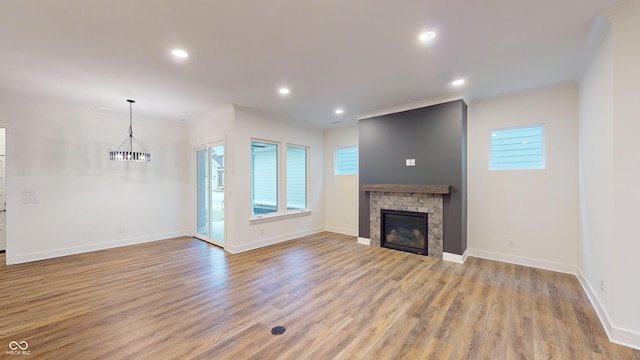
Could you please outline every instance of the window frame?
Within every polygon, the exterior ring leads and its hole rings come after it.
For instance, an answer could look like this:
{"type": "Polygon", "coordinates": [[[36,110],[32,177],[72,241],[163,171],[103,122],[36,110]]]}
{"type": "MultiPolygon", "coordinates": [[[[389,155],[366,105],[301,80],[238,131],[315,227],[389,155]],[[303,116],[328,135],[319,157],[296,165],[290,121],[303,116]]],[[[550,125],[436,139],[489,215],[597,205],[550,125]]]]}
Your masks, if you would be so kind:
{"type": "Polygon", "coordinates": [[[252,138],[250,142],[251,150],[251,175],[250,179],[251,187],[251,215],[258,217],[265,215],[273,214],[278,212],[281,203],[280,199],[281,191],[279,186],[280,180],[280,176],[281,165],[280,160],[281,144],[277,142],[267,140],[257,139],[252,138]],[[270,145],[274,145],[276,154],[275,161],[275,168],[276,181],[275,192],[276,190],[275,198],[276,202],[275,206],[276,210],[272,212],[260,214],[254,214],[255,181],[254,174],[255,176],[254,165],[254,156],[253,149],[254,143],[260,143],[270,145]]]}
{"type": "Polygon", "coordinates": [[[488,134],[489,139],[488,146],[488,169],[491,171],[507,171],[530,170],[544,170],[547,168],[546,153],[546,124],[542,123],[535,123],[533,124],[520,125],[516,126],[502,127],[489,129],[488,134]],[[493,160],[493,141],[495,132],[525,129],[532,129],[535,128],[540,128],[541,132],[541,143],[540,147],[541,151],[541,157],[540,166],[530,167],[520,167],[498,168],[494,167],[493,160]]]}
{"type": "Polygon", "coordinates": [[[284,206],[284,212],[289,212],[293,211],[297,212],[303,210],[308,209],[309,197],[308,195],[309,191],[309,148],[308,146],[287,143],[284,148],[285,148],[284,160],[283,164],[285,164],[285,177],[283,182],[285,186],[284,193],[285,197],[284,206]],[[288,149],[290,148],[303,149],[305,153],[304,176],[304,207],[299,209],[288,209],[289,205],[288,180],[289,182],[288,165],[288,149]]]}
{"type": "Polygon", "coordinates": [[[349,145],[351,146],[347,146],[335,147],[334,150],[334,172],[333,170],[334,175],[358,175],[359,173],[359,147],[356,145],[349,145]],[[339,162],[338,155],[340,150],[347,149],[351,149],[349,148],[354,148],[356,151],[356,165],[355,172],[351,173],[338,172],[338,166],[339,162]]]}
{"type": "Polygon", "coordinates": [[[251,155],[251,169],[250,176],[251,190],[250,215],[249,219],[250,223],[264,221],[274,220],[278,218],[305,215],[313,213],[309,207],[310,181],[310,167],[311,151],[310,146],[271,140],[266,140],[258,138],[250,138],[251,147],[255,142],[276,145],[276,174],[277,204],[276,211],[262,214],[254,214],[253,193],[254,195],[254,184],[253,151],[251,155]],[[299,209],[287,210],[287,147],[301,148],[305,150],[305,208],[299,209]]]}

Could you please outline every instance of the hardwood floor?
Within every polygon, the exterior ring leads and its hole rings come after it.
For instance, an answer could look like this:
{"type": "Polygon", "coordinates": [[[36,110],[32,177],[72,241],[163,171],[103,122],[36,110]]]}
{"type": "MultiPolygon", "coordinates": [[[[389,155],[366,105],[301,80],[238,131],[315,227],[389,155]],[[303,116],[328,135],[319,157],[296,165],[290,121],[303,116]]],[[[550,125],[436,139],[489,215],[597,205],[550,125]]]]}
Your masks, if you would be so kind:
{"type": "Polygon", "coordinates": [[[10,266],[0,266],[0,357],[32,359],[476,359],[640,359],[640,352],[610,343],[594,311],[574,276],[470,257],[464,265],[396,251],[356,244],[354,237],[323,233],[253,251],[232,255],[205,243],[188,237],[10,266]],[[5,355],[10,341],[26,341],[31,355],[26,357],[5,355]],[[277,325],[287,326],[284,335],[271,335],[271,328],[277,325]]]}

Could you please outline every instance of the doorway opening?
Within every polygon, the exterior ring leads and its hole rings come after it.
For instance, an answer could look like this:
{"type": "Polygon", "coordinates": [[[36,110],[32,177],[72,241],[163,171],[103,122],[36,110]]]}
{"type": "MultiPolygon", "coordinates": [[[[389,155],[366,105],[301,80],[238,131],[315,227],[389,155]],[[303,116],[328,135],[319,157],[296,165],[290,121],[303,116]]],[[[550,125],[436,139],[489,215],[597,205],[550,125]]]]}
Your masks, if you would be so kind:
{"type": "Polygon", "coordinates": [[[224,247],[225,219],[225,183],[224,160],[224,144],[220,144],[212,146],[197,148],[195,152],[196,169],[196,212],[195,237],[221,247],[224,247]]]}

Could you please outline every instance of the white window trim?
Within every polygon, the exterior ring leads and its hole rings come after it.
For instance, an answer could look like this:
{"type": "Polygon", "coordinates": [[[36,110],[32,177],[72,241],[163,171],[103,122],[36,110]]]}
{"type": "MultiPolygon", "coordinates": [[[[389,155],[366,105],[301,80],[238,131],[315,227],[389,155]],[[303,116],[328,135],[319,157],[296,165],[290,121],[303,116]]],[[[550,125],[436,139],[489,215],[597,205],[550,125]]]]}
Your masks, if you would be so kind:
{"type": "MultiPolygon", "coordinates": [[[[266,140],[255,138],[251,138],[249,143],[258,142],[277,145],[277,159],[276,163],[277,183],[277,211],[265,214],[253,215],[249,216],[249,222],[254,223],[267,221],[271,221],[284,218],[301,216],[313,214],[309,206],[310,178],[310,168],[311,150],[309,146],[290,143],[286,143],[270,140],[266,140]],[[286,163],[287,157],[286,150],[288,146],[306,149],[306,188],[305,197],[306,209],[286,210],[286,183],[287,179],[286,174],[286,163]]],[[[253,181],[253,169],[251,175],[253,181]]]]}
{"type": "MultiPolygon", "coordinates": [[[[266,140],[255,138],[251,138],[249,143],[258,142],[268,144],[276,145],[276,210],[275,214],[279,211],[281,204],[281,190],[280,186],[282,173],[281,172],[283,166],[281,162],[282,144],[279,142],[270,140],[266,140]]],[[[253,190],[254,178],[253,165],[251,167],[251,186],[250,190],[251,196],[251,212],[253,212],[253,190]]],[[[251,155],[250,161],[252,165],[253,163],[253,153],[251,152],[250,157],[251,155]]],[[[256,215],[251,214],[251,217],[255,217],[256,215]]]]}
{"type": "MultiPolygon", "coordinates": [[[[309,194],[310,186],[309,188],[310,179],[309,181],[310,167],[310,148],[309,146],[286,143],[284,147],[285,151],[284,152],[282,161],[283,167],[283,186],[284,200],[283,204],[284,208],[282,212],[284,214],[291,212],[297,212],[301,210],[309,209],[309,194]],[[287,147],[293,147],[298,148],[305,149],[305,209],[289,210],[286,209],[287,205],[286,192],[287,191],[286,186],[287,179],[286,175],[287,171],[286,167],[287,165],[286,151],[287,147]]],[[[280,212],[280,208],[278,208],[278,212],[280,212]]]]}
{"type": "MultiPolygon", "coordinates": [[[[357,168],[355,173],[339,173],[337,172],[338,164],[338,150],[343,149],[352,148],[356,148],[357,154],[358,152],[358,158],[359,156],[359,149],[358,145],[349,145],[347,146],[342,146],[336,147],[334,148],[334,152],[333,161],[334,159],[333,168],[333,175],[336,176],[347,176],[351,175],[351,176],[360,174],[359,173],[359,168],[357,168]]],[[[359,165],[359,158],[358,159],[358,167],[359,165]]]]}
{"type": "Polygon", "coordinates": [[[519,171],[540,170],[544,170],[547,168],[546,153],[546,125],[543,123],[533,123],[535,124],[520,125],[516,126],[504,127],[500,127],[489,129],[488,134],[488,167],[488,171],[519,171]],[[496,131],[509,130],[515,130],[520,129],[531,128],[534,127],[541,127],[542,131],[542,167],[536,167],[520,169],[502,169],[492,168],[491,156],[492,154],[492,132],[496,131]]]}
{"type": "Polygon", "coordinates": [[[254,215],[249,218],[249,222],[252,224],[255,223],[272,221],[285,218],[296,217],[308,215],[312,215],[312,210],[308,208],[304,209],[296,210],[289,210],[285,212],[276,212],[265,214],[258,215],[254,215]]]}

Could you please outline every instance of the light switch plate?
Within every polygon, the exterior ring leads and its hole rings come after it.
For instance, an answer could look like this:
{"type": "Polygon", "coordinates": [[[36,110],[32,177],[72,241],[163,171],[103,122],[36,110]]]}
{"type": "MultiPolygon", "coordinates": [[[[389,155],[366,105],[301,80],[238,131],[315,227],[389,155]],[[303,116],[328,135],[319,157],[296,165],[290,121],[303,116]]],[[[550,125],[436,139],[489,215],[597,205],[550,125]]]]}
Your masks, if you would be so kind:
{"type": "Polygon", "coordinates": [[[38,201],[36,197],[34,196],[24,196],[23,199],[23,203],[26,204],[30,204],[37,203],[38,201]]]}

